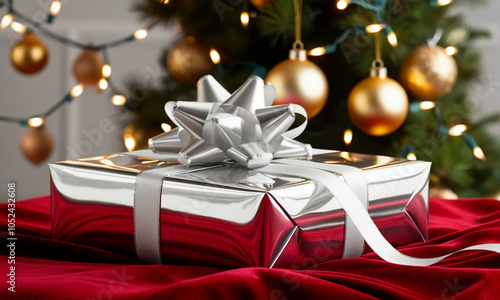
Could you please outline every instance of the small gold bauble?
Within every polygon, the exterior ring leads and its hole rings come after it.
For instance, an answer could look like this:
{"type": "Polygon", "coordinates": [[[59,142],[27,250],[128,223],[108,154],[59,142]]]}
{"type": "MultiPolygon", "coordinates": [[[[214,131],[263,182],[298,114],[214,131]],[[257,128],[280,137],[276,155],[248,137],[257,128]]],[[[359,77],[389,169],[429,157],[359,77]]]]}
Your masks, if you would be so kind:
{"type": "Polygon", "coordinates": [[[387,71],[384,67],[375,67],[371,69],[370,76],[357,84],[350,93],[348,99],[348,113],[353,124],[362,131],[367,134],[375,136],[383,136],[393,132],[402,125],[406,118],[408,111],[408,98],[406,93],[402,86],[394,80],[386,77],[387,71]]]}
{"type": "Polygon", "coordinates": [[[53,146],[53,142],[51,137],[47,130],[43,126],[32,128],[22,137],[21,142],[21,148],[23,153],[28,160],[35,164],[38,164],[45,160],[51,154],[53,146]]]}
{"type": "Polygon", "coordinates": [[[273,105],[277,105],[294,103],[302,106],[306,110],[309,120],[317,115],[324,107],[328,98],[329,89],[329,85],[326,77],[322,70],[315,64],[307,59],[306,50],[300,49],[292,49],[290,52],[290,58],[281,62],[272,68],[268,73],[265,79],[266,82],[270,82],[275,87],[276,95],[273,105]]]}
{"type": "Polygon", "coordinates": [[[192,37],[188,37],[188,38],[177,43],[169,52],[167,59],[167,67],[175,78],[183,83],[190,85],[196,85],[197,81],[203,76],[211,72],[213,65],[210,56],[210,50],[209,48],[192,37]]]}
{"type": "Polygon", "coordinates": [[[12,65],[20,72],[26,74],[33,74],[38,72],[42,70],[45,66],[48,60],[49,56],[47,49],[43,43],[31,32],[27,34],[13,46],[10,56],[12,65]]]}
{"type": "Polygon", "coordinates": [[[456,82],[458,74],[458,68],[454,58],[446,53],[445,49],[439,46],[432,47],[428,45],[421,45],[411,52],[401,65],[400,74],[400,79],[402,84],[408,91],[421,100],[434,100],[450,92],[456,82]]]}
{"type": "Polygon", "coordinates": [[[75,77],[77,81],[86,85],[97,85],[102,77],[102,69],[104,64],[103,60],[97,51],[91,49],[85,48],[75,62],[73,66],[73,70],[75,77]]]}

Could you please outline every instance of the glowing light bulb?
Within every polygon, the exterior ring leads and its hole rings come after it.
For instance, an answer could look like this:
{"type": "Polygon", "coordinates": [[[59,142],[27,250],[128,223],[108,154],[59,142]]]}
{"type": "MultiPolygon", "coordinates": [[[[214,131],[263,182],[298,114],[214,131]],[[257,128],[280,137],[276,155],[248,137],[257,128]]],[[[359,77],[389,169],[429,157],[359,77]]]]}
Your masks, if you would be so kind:
{"type": "Polygon", "coordinates": [[[136,141],[134,137],[132,135],[128,134],[124,136],[124,140],[125,146],[126,147],[128,151],[133,151],[135,149],[136,145],[136,141]]]}
{"type": "Polygon", "coordinates": [[[458,51],[458,49],[456,47],[452,46],[448,46],[445,50],[448,55],[451,56],[455,55],[458,51]]]}
{"type": "Polygon", "coordinates": [[[467,130],[467,126],[463,124],[457,124],[459,125],[452,126],[449,130],[449,135],[452,136],[458,136],[462,135],[463,132],[467,130]]]}
{"type": "Polygon", "coordinates": [[[394,32],[390,32],[387,36],[388,41],[391,45],[392,47],[396,47],[398,46],[398,42],[396,34],[394,32]]]}
{"type": "Polygon", "coordinates": [[[477,146],[473,149],[474,155],[477,158],[484,161],[486,160],[486,158],[481,148],[477,146]]]}
{"type": "Polygon", "coordinates": [[[100,90],[104,90],[108,88],[108,83],[106,79],[104,78],[100,79],[100,80],[98,84],[98,86],[100,90]]]}
{"type": "Polygon", "coordinates": [[[435,107],[435,103],[431,101],[423,101],[421,102],[420,102],[419,106],[421,110],[426,110],[433,109],[435,107]]]}
{"type": "Polygon", "coordinates": [[[72,88],[72,89],[70,93],[73,98],[74,96],[74,98],[79,96],[83,93],[84,87],[82,83],[81,83],[72,88]]]}
{"type": "Polygon", "coordinates": [[[383,24],[371,24],[366,26],[366,32],[369,33],[376,33],[381,31],[386,26],[383,24]]]}
{"type": "Polygon", "coordinates": [[[211,48],[210,54],[211,60],[212,60],[214,64],[216,64],[220,63],[220,56],[219,54],[215,49],[211,48]]]}
{"type": "Polygon", "coordinates": [[[10,25],[13,30],[21,34],[24,34],[26,31],[26,26],[18,22],[12,22],[10,25]]]}
{"type": "Polygon", "coordinates": [[[13,19],[12,15],[10,14],[6,14],[8,15],[5,15],[2,19],[0,23],[0,28],[3,29],[10,25],[13,19]]]}
{"type": "Polygon", "coordinates": [[[51,15],[55,16],[55,15],[59,14],[59,13],[61,9],[61,5],[62,5],[60,1],[58,0],[54,0],[56,1],[53,1],[50,7],[50,11],[51,15]]]}
{"type": "Polygon", "coordinates": [[[169,0],[160,0],[160,2],[164,4],[168,4],[169,2],[169,0]]]}
{"type": "Polygon", "coordinates": [[[411,153],[407,153],[409,154],[405,157],[409,160],[417,160],[417,159],[416,155],[412,152],[411,153]]]}
{"type": "Polygon", "coordinates": [[[243,26],[244,27],[246,28],[248,26],[249,22],[249,16],[248,12],[242,12],[240,16],[240,19],[243,26]]]}
{"type": "Polygon", "coordinates": [[[162,129],[166,132],[170,131],[171,130],[171,126],[170,125],[166,123],[162,123],[161,126],[162,129]]]}
{"type": "Polygon", "coordinates": [[[349,146],[352,141],[353,137],[353,133],[351,129],[346,129],[344,132],[344,143],[349,146]]]}
{"type": "Polygon", "coordinates": [[[28,120],[28,125],[31,127],[39,127],[44,124],[44,119],[40,117],[33,117],[28,120]]]}
{"type": "Polygon", "coordinates": [[[138,40],[140,40],[146,38],[148,35],[148,30],[144,29],[139,29],[141,30],[137,30],[134,34],[134,38],[138,40]]]}
{"type": "Polygon", "coordinates": [[[102,69],[102,76],[105,78],[109,78],[111,76],[112,70],[110,65],[106,64],[105,64],[102,69]]]}
{"type": "Polygon", "coordinates": [[[345,0],[344,0],[339,0],[337,3],[337,7],[339,10],[343,10],[348,7],[349,1],[345,0]]]}
{"type": "Polygon", "coordinates": [[[124,106],[127,101],[127,100],[124,96],[116,94],[117,95],[113,95],[112,99],[112,103],[117,106],[124,106]]]}
{"type": "Polygon", "coordinates": [[[314,48],[309,51],[308,50],[308,55],[313,56],[320,56],[325,54],[325,52],[326,52],[324,47],[316,47],[318,48],[314,48]]]}
{"type": "Polygon", "coordinates": [[[445,6],[453,2],[453,0],[438,0],[437,2],[439,6],[445,6]]]}

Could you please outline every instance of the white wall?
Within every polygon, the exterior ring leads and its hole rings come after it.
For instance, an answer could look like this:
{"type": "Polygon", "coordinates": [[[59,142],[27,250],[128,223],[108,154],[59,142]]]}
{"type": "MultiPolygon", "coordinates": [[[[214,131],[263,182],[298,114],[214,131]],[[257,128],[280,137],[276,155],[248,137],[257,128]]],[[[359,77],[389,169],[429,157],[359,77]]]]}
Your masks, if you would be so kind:
{"type": "MultiPolygon", "coordinates": [[[[17,199],[23,199],[49,194],[49,172],[47,163],[72,158],[77,154],[85,157],[123,151],[120,120],[125,118],[110,102],[111,91],[99,92],[95,88],[85,90],[84,94],[52,115],[46,122],[46,126],[54,141],[54,148],[51,156],[44,162],[36,166],[26,160],[20,150],[19,142],[24,133],[29,129],[13,123],[0,122],[0,189],[1,193],[0,202],[6,201],[7,182],[13,181],[17,183],[17,199]],[[99,122],[107,118],[113,122],[113,130],[108,133],[101,133],[104,141],[100,142],[88,138],[83,132],[96,133],[99,129],[99,122]]],[[[62,45],[45,37],[41,34],[36,34],[46,45],[50,53],[49,62],[42,72],[31,76],[21,75],[11,66],[9,58],[11,47],[20,36],[8,28],[0,31],[0,114],[18,117],[24,117],[43,112],[62,97],[76,82],[72,74],[73,62],[80,53],[78,49],[62,45]]],[[[138,19],[138,13],[130,11],[132,1],[114,0],[100,1],[96,0],[72,1],[63,1],[62,11],[50,28],[56,32],[79,41],[96,44],[126,36],[148,24],[138,19]]],[[[117,48],[110,49],[110,56],[113,73],[112,78],[115,84],[125,92],[124,81],[134,74],[142,81],[154,81],[160,71],[159,62],[161,51],[174,42],[179,37],[177,28],[167,29],[160,27],[151,31],[147,39],[127,44],[117,48]]],[[[18,0],[14,1],[16,9],[33,18],[45,15],[44,11],[52,1],[45,0],[35,1],[18,0]]],[[[0,12],[0,17],[6,13],[4,7],[0,12]]]]}
{"type": "MultiPolygon", "coordinates": [[[[481,50],[483,55],[482,68],[482,75],[478,83],[474,84],[471,88],[471,102],[476,109],[475,114],[475,119],[478,120],[482,117],[490,115],[494,113],[500,113],[500,35],[500,21],[499,17],[500,9],[500,1],[489,1],[484,5],[480,5],[475,7],[467,6],[458,6],[456,11],[463,14],[467,23],[476,28],[482,28],[490,30],[493,38],[480,40],[476,44],[481,50]]],[[[500,139],[500,121],[488,127],[489,130],[495,138],[500,139]]]]}

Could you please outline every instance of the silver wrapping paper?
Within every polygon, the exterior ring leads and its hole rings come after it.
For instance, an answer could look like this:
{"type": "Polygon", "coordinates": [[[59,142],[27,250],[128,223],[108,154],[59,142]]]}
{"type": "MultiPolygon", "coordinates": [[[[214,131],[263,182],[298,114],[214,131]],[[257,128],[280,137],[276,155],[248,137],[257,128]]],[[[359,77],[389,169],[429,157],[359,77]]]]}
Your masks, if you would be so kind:
{"type": "MultiPolygon", "coordinates": [[[[163,263],[212,266],[226,268],[254,266],[288,268],[303,268],[326,261],[341,258],[344,240],[344,225],[345,215],[340,205],[325,187],[315,182],[301,178],[300,175],[285,177],[248,169],[235,164],[210,165],[200,170],[170,177],[163,182],[160,217],[160,239],[161,255],[163,263]]],[[[53,237],[60,240],[101,248],[132,257],[136,256],[134,240],[134,187],[137,174],[145,170],[177,165],[177,153],[157,155],[148,150],[117,154],[51,164],[52,225],[53,237]]],[[[327,164],[343,164],[357,167],[363,171],[368,183],[369,214],[384,236],[394,247],[427,240],[428,227],[428,180],[430,163],[388,157],[340,152],[330,152],[313,155],[312,161],[327,164]]]]}

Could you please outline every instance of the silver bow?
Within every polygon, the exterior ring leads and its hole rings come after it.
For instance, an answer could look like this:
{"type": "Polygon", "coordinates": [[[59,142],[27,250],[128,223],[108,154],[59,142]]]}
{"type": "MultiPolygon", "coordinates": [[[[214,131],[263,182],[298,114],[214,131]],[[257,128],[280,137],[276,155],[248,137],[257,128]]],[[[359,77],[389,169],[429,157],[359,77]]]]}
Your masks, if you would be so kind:
{"type": "Polygon", "coordinates": [[[206,75],[199,80],[197,86],[198,91],[197,102],[189,101],[168,102],[165,106],[166,113],[178,127],[170,131],[149,139],[149,148],[157,153],[178,152],[178,161],[187,166],[209,163],[216,163],[231,159],[242,165],[252,169],[268,165],[273,158],[305,157],[310,159],[312,155],[312,149],[310,145],[292,140],[302,133],[307,124],[307,113],[301,106],[294,104],[271,106],[275,96],[275,88],[270,84],[266,84],[259,76],[252,76],[231,95],[211,75],[206,75]],[[305,119],[299,126],[289,129],[295,120],[296,114],[302,115],[305,119]]]}

